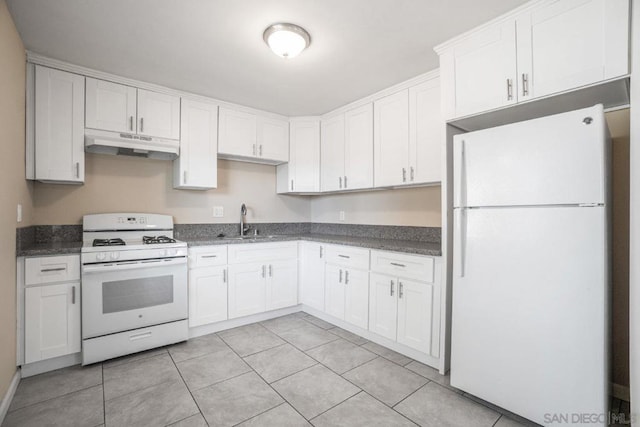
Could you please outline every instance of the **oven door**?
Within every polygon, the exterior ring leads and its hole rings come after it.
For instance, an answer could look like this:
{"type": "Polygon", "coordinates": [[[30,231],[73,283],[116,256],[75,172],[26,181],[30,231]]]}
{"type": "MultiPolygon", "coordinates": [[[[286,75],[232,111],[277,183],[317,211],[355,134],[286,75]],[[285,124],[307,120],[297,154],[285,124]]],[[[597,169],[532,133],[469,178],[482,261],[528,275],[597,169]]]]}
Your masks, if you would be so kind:
{"type": "Polygon", "coordinates": [[[183,257],[177,258],[122,262],[118,263],[83,265],[82,270],[82,334],[84,339],[188,318],[187,291],[187,259],[183,257]]]}

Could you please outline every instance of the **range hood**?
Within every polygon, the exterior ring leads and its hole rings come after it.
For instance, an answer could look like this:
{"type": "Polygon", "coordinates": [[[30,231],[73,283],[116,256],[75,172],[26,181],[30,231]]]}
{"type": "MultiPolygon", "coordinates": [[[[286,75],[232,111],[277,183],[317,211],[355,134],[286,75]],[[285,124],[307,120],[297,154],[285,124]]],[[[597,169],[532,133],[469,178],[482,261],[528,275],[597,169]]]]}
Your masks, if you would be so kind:
{"type": "Polygon", "coordinates": [[[134,156],[162,160],[172,160],[177,158],[179,154],[179,141],[175,140],[144,136],[133,134],[91,129],[85,129],[85,151],[91,153],[134,156]]]}

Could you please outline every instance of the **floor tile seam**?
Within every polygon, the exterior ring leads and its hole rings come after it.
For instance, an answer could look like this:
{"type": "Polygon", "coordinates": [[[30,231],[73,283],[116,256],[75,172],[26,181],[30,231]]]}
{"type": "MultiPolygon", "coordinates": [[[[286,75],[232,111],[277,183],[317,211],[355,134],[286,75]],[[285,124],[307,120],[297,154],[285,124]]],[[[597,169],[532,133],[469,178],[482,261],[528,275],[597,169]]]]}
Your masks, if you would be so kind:
{"type": "MultiPolygon", "coordinates": [[[[193,395],[193,393],[189,387],[186,383],[182,374],[178,368],[176,362],[175,362],[172,357],[172,361],[178,373],[183,384],[187,390],[191,397],[197,408],[199,413],[205,421],[208,427],[209,426],[208,422],[204,416],[204,415],[201,408],[196,399],[193,395]]],[[[185,419],[194,415],[196,414],[193,414],[188,417],[184,418],[185,419]]],[[[179,419],[176,423],[180,421],[183,421],[179,419]]]]}
{"type": "MultiPolygon", "coordinates": [[[[299,414],[306,420],[308,421],[294,406],[294,405],[285,398],[268,382],[255,370],[252,366],[245,362],[254,373],[273,391],[283,400],[283,402],[288,404],[299,414]]],[[[282,405],[277,405],[270,408],[266,411],[262,412],[263,413],[282,405]]],[[[239,354],[232,349],[233,352],[240,358],[239,354]]],[[[245,422],[249,419],[241,421],[245,422]]],[[[304,369],[309,369],[308,367],[304,369]]],[[[302,372],[304,370],[298,372],[302,372]]],[[[290,374],[293,375],[295,374],[290,374]]],[[[279,381],[281,380],[276,380],[279,381]]]]}
{"type": "Polygon", "coordinates": [[[395,409],[395,407],[399,405],[406,400],[425,387],[430,383],[434,381],[427,379],[427,382],[419,387],[415,390],[393,405],[386,405],[388,406],[392,409],[396,410],[396,412],[400,412],[395,409]]]}
{"type": "MultiPolygon", "coordinates": [[[[173,355],[169,351],[169,355],[174,363],[175,364],[180,363],[197,358],[217,353],[225,351],[226,350],[215,350],[217,351],[212,351],[203,353],[198,355],[189,357],[185,359],[177,361],[175,360],[173,355]]],[[[229,346],[226,342],[224,343],[227,348],[229,348],[229,346]]]]}
{"type": "Polygon", "coordinates": [[[308,369],[310,369],[320,364],[320,365],[325,366],[314,360],[314,361],[317,362],[312,365],[301,369],[295,372],[288,374],[287,375],[283,377],[273,381],[270,383],[259,374],[256,370],[252,368],[260,377],[264,379],[266,383],[270,385],[280,381],[288,378],[304,371],[308,369]]]}
{"type": "MultiPolygon", "coordinates": [[[[342,377],[342,375],[365,364],[374,360],[376,358],[368,360],[348,370],[343,373],[342,374],[337,372],[327,365],[306,352],[304,352],[304,354],[316,361],[318,365],[319,364],[325,367],[337,375],[342,377]]],[[[321,346],[315,347],[309,350],[312,350],[321,347],[322,345],[321,346]]],[[[327,345],[336,341],[332,341],[323,345],[327,345]]],[[[379,357],[377,354],[375,358],[379,357]]],[[[375,356],[375,353],[371,353],[374,354],[375,356]]]]}
{"type": "Polygon", "coordinates": [[[331,410],[345,402],[358,394],[363,391],[360,387],[354,385],[357,389],[358,391],[350,395],[341,401],[333,405],[327,409],[316,415],[312,418],[308,419],[308,420],[312,425],[313,423],[314,422],[310,421],[317,418],[327,412],[331,410]]]}
{"type": "Polygon", "coordinates": [[[271,408],[265,410],[253,416],[238,423],[232,425],[232,427],[236,427],[241,425],[242,424],[260,416],[283,405],[288,404],[286,400],[281,403],[271,408]]]}
{"type": "Polygon", "coordinates": [[[160,357],[169,354],[168,350],[166,348],[164,352],[160,354],[156,354],[151,356],[134,359],[117,364],[113,366],[105,366],[105,364],[103,364],[103,369],[109,370],[127,365],[136,362],[141,362],[141,361],[160,357]]]}
{"type": "Polygon", "coordinates": [[[248,365],[245,361],[245,363],[249,369],[241,373],[232,376],[206,385],[201,387],[195,388],[192,390],[187,384],[183,377],[183,380],[187,388],[189,391],[194,393],[200,391],[209,387],[217,385],[230,380],[235,379],[241,376],[251,372],[253,370],[250,365],[248,365]]]}
{"type": "Polygon", "coordinates": [[[272,350],[276,348],[281,347],[288,344],[291,345],[291,344],[286,341],[284,341],[284,342],[273,347],[271,347],[252,353],[248,354],[245,356],[241,356],[232,349],[237,355],[243,359],[248,357],[252,356],[268,351],[272,350]]]}
{"type": "Polygon", "coordinates": [[[75,393],[81,392],[95,387],[100,386],[104,389],[104,383],[100,383],[74,390],[70,392],[59,395],[36,402],[11,410],[7,410],[7,415],[11,413],[15,412],[40,404],[59,398],[65,397],[75,393]]]}
{"type": "Polygon", "coordinates": [[[345,380],[350,381],[346,378],[343,376],[354,370],[361,367],[366,364],[374,361],[379,358],[381,358],[387,360],[388,360],[377,354],[373,352],[371,353],[376,354],[376,358],[370,360],[358,366],[351,369],[350,369],[342,374],[340,374],[345,380]]]}
{"type": "MultiPolygon", "coordinates": [[[[367,392],[366,392],[364,388],[358,385],[349,379],[344,377],[345,376],[341,376],[343,379],[351,384],[365,392],[372,397],[377,400],[384,404],[391,409],[394,409],[394,407],[383,402],[379,399],[375,398],[374,396],[367,392]]],[[[428,382],[421,386],[416,390],[410,393],[410,395],[414,393],[426,385],[429,381],[426,381],[428,382]]],[[[402,399],[403,400],[410,396],[408,394],[406,397],[402,399]]],[[[365,363],[368,363],[376,359],[372,359],[371,361],[365,363]]],[[[400,403],[399,401],[396,405],[400,403]]],[[[354,368],[355,369],[358,367],[354,368]]],[[[349,372],[352,370],[348,371],[349,372]]]]}
{"type": "MultiPolygon", "coordinates": [[[[172,382],[176,382],[179,380],[174,378],[156,383],[124,394],[109,399],[105,399],[105,405],[107,403],[123,397],[128,396],[135,393],[141,392],[145,390],[165,384],[172,383],[172,382]]],[[[180,382],[181,380],[184,384],[184,382],[181,377],[179,371],[178,373],[180,382]]]]}
{"type": "MultiPolygon", "coordinates": [[[[502,417],[500,416],[507,415],[501,411],[507,411],[502,407],[499,411],[483,403],[477,401],[468,397],[463,394],[457,393],[453,390],[445,385],[439,383],[435,381],[431,380],[432,383],[444,389],[454,393],[458,396],[470,402],[481,406],[499,415],[497,421],[502,417]]],[[[428,383],[423,386],[424,388],[428,383]]],[[[511,418],[508,415],[507,418],[511,418]]],[[[500,407],[495,406],[498,408],[500,407]]]]}
{"type": "MultiPolygon", "coordinates": [[[[417,422],[413,420],[408,417],[387,404],[366,391],[367,390],[363,390],[363,392],[380,403],[381,403],[393,411],[417,426],[421,426],[417,422]]],[[[418,391],[416,390],[406,397],[404,400],[416,392],[418,391]]],[[[401,401],[396,404],[397,406],[401,401]]],[[[422,388],[421,386],[418,390],[422,388]]]]}
{"type": "Polygon", "coordinates": [[[336,339],[331,340],[315,346],[308,348],[305,350],[296,346],[294,345],[296,344],[290,343],[290,344],[297,348],[306,354],[306,352],[314,349],[319,347],[323,345],[330,344],[328,343],[334,342],[339,339],[341,339],[341,337],[337,337],[336,335],[336,339]]]}
{"type": "MultiPolygon", "coordinates": [[[[193,414],[179,420],[175,421],[170,424],[165,425],[164,427],[170,427],[185,420],[199,414],[193,414]]],[[[208,427],[210,425],[208,423],[200,411],[199,413],[205,422],[205,423],[208,427]]],[[[194,400],[195,402],[195,399],[194,400]]],[[[197,406],[197,403],[196,404],[197,406]]]]}
{"type": "MultiPolygon", "coordinates": [[[[359,335],[346,330],[345,331],[349,332],[367,341],[364,342],[359,344],[354,342],[347,338],[345,338],[333,332],[331,332],[331,329],[326,330],[326,331],[343,339],[357,346],[361,347],[370,342],[372,342],[363,337],[359,335]]],[[[340,328],[337,325],[336,328],[340,328]]],[[[371,353],[378,354],[374,352],[373,352],[371,353]]],[[[372,350],[367,350],[370,351],[372,350]]]]}

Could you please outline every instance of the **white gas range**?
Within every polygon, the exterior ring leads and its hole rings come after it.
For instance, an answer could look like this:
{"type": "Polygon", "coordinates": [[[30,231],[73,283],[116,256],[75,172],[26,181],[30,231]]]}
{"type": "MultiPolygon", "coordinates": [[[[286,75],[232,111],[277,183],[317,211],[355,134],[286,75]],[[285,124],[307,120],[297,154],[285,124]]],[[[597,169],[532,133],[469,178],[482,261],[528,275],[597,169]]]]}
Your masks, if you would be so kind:
{"type": "Polygon", "coordinates": [[[128,213],[86,215],[83,219],[83,245],[81,253],[82,271],[82,318],[83,364],[88,364],[152,348],[186,340],[188,336],[187,259],[187,244],[173,239],[173,220],[171,216],[151,214],[128,213]]]}

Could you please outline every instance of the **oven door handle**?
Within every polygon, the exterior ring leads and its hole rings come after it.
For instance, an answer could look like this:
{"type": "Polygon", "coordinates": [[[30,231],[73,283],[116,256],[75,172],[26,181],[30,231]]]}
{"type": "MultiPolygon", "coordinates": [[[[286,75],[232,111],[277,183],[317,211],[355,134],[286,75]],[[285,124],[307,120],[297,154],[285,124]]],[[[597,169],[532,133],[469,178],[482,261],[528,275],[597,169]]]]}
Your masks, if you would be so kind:
{"type": "Polygon", "coordinates": [[[131,261],[123,261],[104,264],[93,264],[83,265],[82,270],[83,274],[108,272],[115,271],[131,270],[135,269],[148,268],[163,267],[179,265],[188,263],[186,257],[176,257],[178,258],[131,261]]]}

